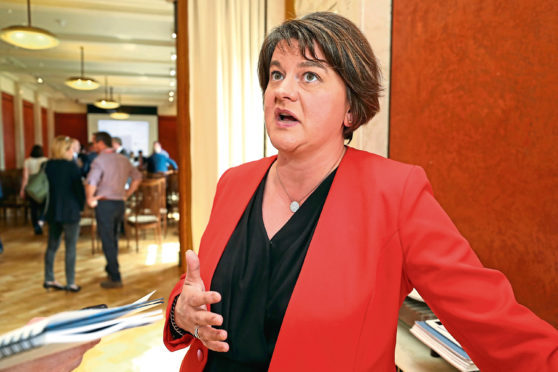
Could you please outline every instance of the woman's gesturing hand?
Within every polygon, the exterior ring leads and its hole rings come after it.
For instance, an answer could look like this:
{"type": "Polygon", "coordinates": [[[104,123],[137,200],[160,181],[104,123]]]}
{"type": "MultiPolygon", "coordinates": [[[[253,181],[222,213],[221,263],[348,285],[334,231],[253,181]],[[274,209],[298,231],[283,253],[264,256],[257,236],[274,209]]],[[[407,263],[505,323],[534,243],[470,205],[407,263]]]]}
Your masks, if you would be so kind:
{"type": "Polygon", "coordinates": [[[198,257],[192,250],[186,251],[187,270],[182,291],[177,301],[175,308],[175,322],[181,328],[195,335],[197,330],[197,336],[207,348],[214,351],[225,352],[229,350],[229,344],[224,342],[227,338],[227,331],[213,328],[213,326],[219,326],[223,324],[223,319],[221,315],[208,311],[207,305],[214,304],[221,301],[221,296],[218,292],[210,291],[206,291],[204,284],[200,275],[200,265],[198,257]]]}

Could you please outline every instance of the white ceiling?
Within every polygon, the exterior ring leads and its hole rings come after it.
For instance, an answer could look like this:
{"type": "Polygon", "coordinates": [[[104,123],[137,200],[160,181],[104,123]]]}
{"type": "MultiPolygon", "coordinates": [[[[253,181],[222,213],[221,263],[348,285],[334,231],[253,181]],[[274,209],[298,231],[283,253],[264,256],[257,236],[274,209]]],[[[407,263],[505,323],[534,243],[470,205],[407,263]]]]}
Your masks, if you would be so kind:
{"type": "MultiPolygon", "coordinates": [[[[90,103],[105,96],[105,75],[108,80],[108,86],[114,87],[114,98],[126,105],[146,105],[153,106],[168,105],[169,90],[174,90],[175,78],[170,75],[170,70],[176,68],[171,56],[175,51],[175,40],[171,38],[174,28],[174,13],[172,0],[31,0],[31,21],[33,26],[45,29],[55,34],[61,42],[56,48],[35,51],[18,48],[0,41],[0,72],[8,73],[24,84],[36,84],[36,76],[44,78],[43,90],[55,95],[57,99],[64,98],[83,103],[90,103]],[[80,76],[80,46],[84,47],[85,60],[84,75],[96,79],[102,86],[93,91],[77,91],[66,86],[64,82],[69,76],[80,76]]],[[[16,25],[27,25],[27,0],[0,0],[0,28],[16,25]]]]}

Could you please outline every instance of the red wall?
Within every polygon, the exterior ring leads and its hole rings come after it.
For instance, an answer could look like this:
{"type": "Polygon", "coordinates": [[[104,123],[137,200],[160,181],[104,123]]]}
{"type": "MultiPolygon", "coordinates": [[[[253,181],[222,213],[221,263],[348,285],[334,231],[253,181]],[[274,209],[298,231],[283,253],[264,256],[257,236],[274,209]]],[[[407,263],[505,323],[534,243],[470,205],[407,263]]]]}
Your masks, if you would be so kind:
{"type": "Polygon", "coordinates": [[[178,160],[178,148],[176,126],[177,125],[176,116],[158,116],[158,131],[159,141],[164,149],[168,152],[170,157],[174,160],[178,160]]]}
{"type": "Polygon", "coordinates": [[[13,169],[16,167],[15,146],[15,131],[14,108],[14,100],[12,95],[2,92],[2,109],[3,131],[3,148],[5,160],[5,169],[13,169]]]}
{"type": "Polygon", "coordinates": [[[50,144],[48,138],[47,113],[47,109],[43,107],[41,107],[41,127],[43,142],[43,148],[45,155],[46,156],[50,156],[49,151],[49,146],[50,144]]]}
{"type": "Polygon", "coordinates": [[[555,100],[558,94],[558,4],[555,0],[521,1],[489,0],[472,3],[468,0],[443,1],[431,0],[395,1],[393,6],[392,72],[390,106],[390,158],[421,165],[427,170],[437,198],[475,250],[484,264],[503,271],[512,283],[517,299],[554,325],[558,325],[558,163],[558,105],[555,100]]]}
{"type": "Polygon", "coordinates": [[[87,114],[83,113],[55,113],[55,126],[54,135],[57,136],[62,135],[67,136],[78,139],[81,144],[87,144],[88,140],[87,135],[87,114]]]}
{"type": "Polygon", "coordinates": [[[29,156],[32,148],[35,144],[34,123],[34,104],[23,99],[23,126],[24,148],[24,158],[30,157],[29,156]]]}

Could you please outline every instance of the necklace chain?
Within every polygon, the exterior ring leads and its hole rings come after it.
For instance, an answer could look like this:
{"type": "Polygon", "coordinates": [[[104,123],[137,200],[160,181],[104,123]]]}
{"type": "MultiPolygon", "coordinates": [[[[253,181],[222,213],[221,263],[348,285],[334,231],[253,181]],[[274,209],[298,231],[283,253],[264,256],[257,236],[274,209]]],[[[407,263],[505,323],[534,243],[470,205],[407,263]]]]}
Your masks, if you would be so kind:
{"type": "Polygon", "coordinates": [[[326,179],[333,170],[335,166],[339,163],[344,154],[345,150],[345,146],[344,146],[339,157],[336,162],[334,162],[332,166],[321,180],[307,193],[298,201],[292,198],[288,192],[281,179],[278,170],[278,166],[275,167],[276,173],[277,178],[283,190],[291,202],[289,207],[292,213],[295,213],[299,209],[300,205],[311,193],[315,191],[320,184],[326,179]]]}

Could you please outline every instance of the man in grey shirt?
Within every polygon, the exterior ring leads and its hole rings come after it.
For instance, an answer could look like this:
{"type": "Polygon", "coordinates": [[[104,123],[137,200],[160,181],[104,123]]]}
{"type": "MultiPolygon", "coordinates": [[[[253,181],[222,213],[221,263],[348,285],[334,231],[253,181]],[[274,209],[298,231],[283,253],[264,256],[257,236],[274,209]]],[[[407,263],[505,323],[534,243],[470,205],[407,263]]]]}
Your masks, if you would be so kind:
{"type": "Polygon", "coordinates": [[[102,288],[117,288],[122,287],[122,279],[119,271],[118,256],[118,236],[119,228],[123,221],[125,209],[125,201],[138,187],[142,178],[141,174],[130,162],[125,156],[115,153],[112,147],[112,137],[106,132],[95,132],[92,139],[94,151],[98,153],[91,166],[86,183],[86,196],[88,205],[95,209],[98,232],[101,239],[103,251],[107,262],[105,269],[108,275],[109,279],[100,283],[102,288]],[[130,177],[132,181],[127,191],[125,185],[130,177]]]}

